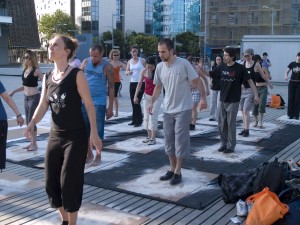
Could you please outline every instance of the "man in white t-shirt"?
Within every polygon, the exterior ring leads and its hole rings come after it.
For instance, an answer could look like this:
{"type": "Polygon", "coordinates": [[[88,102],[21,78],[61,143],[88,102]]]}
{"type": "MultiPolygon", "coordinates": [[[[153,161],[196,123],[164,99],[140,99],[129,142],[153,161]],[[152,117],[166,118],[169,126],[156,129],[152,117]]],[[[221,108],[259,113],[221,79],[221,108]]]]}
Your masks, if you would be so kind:
{"type": "Polygon", "coordinates": [[[202,81],[190,63],[185,59],[174,56],[174,51],[173,42],[167,38],[161,40],[158,44],[158,51],[162,62],[157,65],[154,78],[155,89],[154,89],[152,101],[148,107],[149,113],[152,113],[153,104],[156,100],[164,87],[165,92],[164,103],[164,119],[163,124],[165,136],[165,151],[169,158],[170,164],[170,168],[165,175],[161,176],[159,180],[170,180],[171,185],[179,184],[182,178],[181,171],[183,159],[190,157],[190,142],[189,127],[191,120],[193,103],[190,88],[198,88],[201,96],[201,100],[199,103],[200,110],[207,108],[205,89],[202,81]]]}

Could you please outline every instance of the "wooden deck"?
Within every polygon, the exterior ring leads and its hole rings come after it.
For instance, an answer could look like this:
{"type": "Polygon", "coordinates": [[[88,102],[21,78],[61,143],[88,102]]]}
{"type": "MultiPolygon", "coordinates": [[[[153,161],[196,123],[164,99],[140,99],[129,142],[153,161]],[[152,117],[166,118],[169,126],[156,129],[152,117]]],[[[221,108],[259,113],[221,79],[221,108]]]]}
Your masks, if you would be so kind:
{"type": "MultiPolygon", "coordinates": [[[[228,224],[233,224],[229,219],[236,216],[236,211],[235,204],[224,204],[223,200],[220,198],[211,204],[203,210],[197,210],[168,203],[128,194],[101,188],[89,185],[84,185],[84,189],[83,202],[90,202],[125,212],[150,218],[142,225],[155,225],[159,224],[166,225],[193,225],[204,224],[208,225],[217,224],[221,225],[228,224]]],[[[5,199],[0,202],[0,225],[10,224],[17,225],[24,224],[53,212],[55,210],[50,207],[47,196],[43,187],[39,187],[23,193],[14,195],[5,199]]],[[[28,167],[13,163],[8,162],[5,172],[17,175],[39,181],[44,181],[44,170],[28,167]]],[[[286,147],[273,157],[268,160],[272,161],[276,156],[280,160],[293,159],[296,161],[300,161],[300,138],[286,147]]],[[[286,110],[272,110],[268,109],[265,121],[273,121],[277,118],[286,113],[286,110]]],[[[282,96],[286,98],[286,92],[282,92],[278,91],[282,96]]],[[[245,218],[239,217],[240,221],[244,222],[245,218]]]]}
{"type": "MultiPolygon", "coordinates": [[[[232,224],[229,219],[236,216],[235,204],[225,204],[221,198],[219,199],[203,210],[196,210],[176,205],[127,194],[96,187],[89,185],[84,185],[84,192],[83,201],[99,204],[108,207],[150,218],[143,224],[152,225],[158,225],[156,224],[168,225],[172,224],[177,225],[185,225],[208,224],[206,225],[218,224],[222,225],[227,224],[232,224]]],[[[0,224],[11,224],[16,225],[25,224],[30,221],[43,216],[56,210],[50,208],[47,196],[43,186],[11,197],[0,202],[0,224]]],[[[44,170],[22,166],[12,163],[7,163],[7,168],[5,172],[10,173],[40,181],[44,180],[44,170]]],[[[275,156],[270,159],[271,160],[277,157],[281,160],[289,159],[300,160],[300,139],[288,146],[275,156]]],[[[245,218],[239,217],[240,221],[244,221],[245,218]]]]}

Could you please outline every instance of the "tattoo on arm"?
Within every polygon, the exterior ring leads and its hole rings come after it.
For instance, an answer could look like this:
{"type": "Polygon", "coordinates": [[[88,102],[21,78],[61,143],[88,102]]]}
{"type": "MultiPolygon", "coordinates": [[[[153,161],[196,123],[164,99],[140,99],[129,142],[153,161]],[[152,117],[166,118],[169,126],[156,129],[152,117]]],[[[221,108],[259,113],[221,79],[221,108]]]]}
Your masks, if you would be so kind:
{"type": "Polygon", "coordinates": [[[113,67],[111,65],[107,64],[109,66],[106,66],[105,71],[106,69],[105,74],[105,75],[108,81],[108,85],[109,89],[114,88],[114,76],[113,67]]]}

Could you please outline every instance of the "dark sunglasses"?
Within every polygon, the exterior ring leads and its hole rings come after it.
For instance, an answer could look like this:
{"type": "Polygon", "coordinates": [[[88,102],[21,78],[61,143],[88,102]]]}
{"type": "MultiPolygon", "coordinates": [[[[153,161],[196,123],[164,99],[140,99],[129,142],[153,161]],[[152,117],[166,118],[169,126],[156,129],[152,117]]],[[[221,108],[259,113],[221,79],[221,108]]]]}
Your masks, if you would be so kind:
{"type": "Polygon", "coordinates": [[[118,55],[112,55],[115,56],[120,56],[118,55]]]}
{"type": "Polygon", "coordinates": [[[30,57],[28,56],[24,56],[23,59],[31,60],[30,59],[30,57]]]}

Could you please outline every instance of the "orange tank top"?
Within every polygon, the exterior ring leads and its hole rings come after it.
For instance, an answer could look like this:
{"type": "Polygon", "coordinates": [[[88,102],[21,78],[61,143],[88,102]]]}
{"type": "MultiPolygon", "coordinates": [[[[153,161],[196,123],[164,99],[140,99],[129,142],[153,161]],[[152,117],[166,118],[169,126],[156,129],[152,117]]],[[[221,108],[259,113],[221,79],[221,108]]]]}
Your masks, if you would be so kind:
{"type": "Polygon", "coordinates": [[[120,82],[120,72],[119,74],[120,70],[120,66],[117,66],[113,68],[114,72],[114,82],[120,82]]]}

